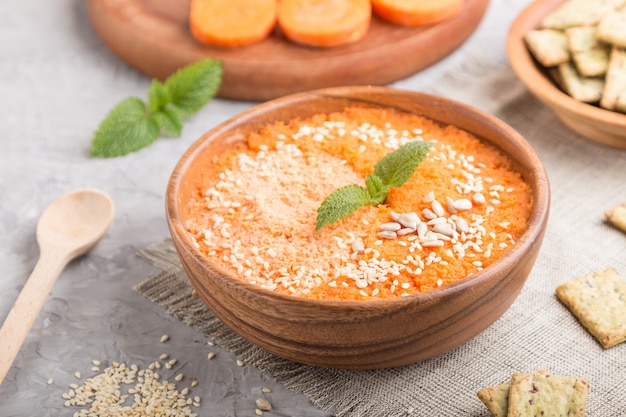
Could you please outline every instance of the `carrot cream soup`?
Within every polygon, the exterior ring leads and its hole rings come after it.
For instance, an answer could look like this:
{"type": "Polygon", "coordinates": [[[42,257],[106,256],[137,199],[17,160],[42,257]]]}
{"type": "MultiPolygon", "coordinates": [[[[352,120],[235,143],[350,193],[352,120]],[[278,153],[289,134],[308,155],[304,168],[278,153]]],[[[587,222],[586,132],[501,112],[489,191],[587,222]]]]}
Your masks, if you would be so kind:
{"type": "Polygon", "coordinates": [[[526,228],[532,205],[531,190],[509,158],[499,150],[458,127],[441,125],[429,119],[388,109],[349,108],[341,112],[316,115],[308,119],[268,125],[242,143],[220,154],[212,165],[206,167],[206,181],[190,203],[191,215],[187,225],[197,247],[215,264],[230,274],[269,290],[301,297],[331,300],[366,300],[405,296],[430,290],[458,281],[486,268],[506,252],[526,228]],[[339,188],[351,184],[363,185],[378,161],[390,152],[411,141],[434,142],[424,160],[405,184],[391,190],[384,204],[362,206],[349,216],[316,230],[317,210],[326,197],[339,188]]]}

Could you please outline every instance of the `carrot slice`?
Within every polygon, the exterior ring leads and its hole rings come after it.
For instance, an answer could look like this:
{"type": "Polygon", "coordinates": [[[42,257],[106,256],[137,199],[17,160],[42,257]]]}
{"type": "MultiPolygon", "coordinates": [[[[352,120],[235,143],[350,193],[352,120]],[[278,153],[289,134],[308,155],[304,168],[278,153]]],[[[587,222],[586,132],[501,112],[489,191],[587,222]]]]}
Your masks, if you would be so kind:
{"type": "Polygon", "coordinates": [[[189,19],[191,33],[197,40],[208,44],[226,47],[234,47],[247,45],[260,41],[268,36],[276,25],[277,0],[191,0],[189,19]]]}
{"type": "Polygon", "coordinates": [[[457,15],[462,11],[464,4],[464,0],[371,0],[373,11],[381,18],[395,24],[407,26],[416,26],[437,23],[457,15]]]}
{"type": "Polygon", "coordinates": [[[322,47],[334,47],[358,41],[367,33],[371,17],[371,5],[370,0],[280,0],[278,11],[278,22],[286,38],[292,41],[309,46],[322,47]]]}

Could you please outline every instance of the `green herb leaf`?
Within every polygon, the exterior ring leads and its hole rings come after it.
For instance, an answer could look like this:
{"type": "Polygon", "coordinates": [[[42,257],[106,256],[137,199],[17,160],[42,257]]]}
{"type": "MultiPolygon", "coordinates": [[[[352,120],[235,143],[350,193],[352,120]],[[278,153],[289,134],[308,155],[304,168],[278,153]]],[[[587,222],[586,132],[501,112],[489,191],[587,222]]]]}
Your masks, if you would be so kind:
{"type": "Polygon", "coordinates": [[[326,198],[318,209],[318,214],[317,218],[316,231],[328,224],[330,224],[351,214],[362,206],[371,203],[371,197],[367,189],[357,185],[353,184],[339,188],[326,198]]]}
{"type": "Polygon", "coordinates": [[[221,62],[209,59],[197,62],[177,71],[166,80],[165,86],[170,96],[172,104],[177,107],[183,116],[190,116],[194,114],[208,102],[217,93],[220,83],[222,75],[222,67],[221,62]]]}
{"type": "Polygon", "coordinates": [[[180,136],[183,126],[183,119],[194,114],[212,99],[217,92],[222,79],[222,65],[220,61],[212,59],[206,59],[181,68],[162,83],[155,79],[149,87],[147,104],[138,98],[128,98],[117,104],[100,124],[94,135],[91,145],[91,155],[98,157],[114,157],[131,153],[149,145],[156,140],[161,132],[176,137],[180,136]]]}
{"type": "Polygon", "coordinates": [[[373,204],[379,205],[383,203],[390,190],[390,187],[386,185],[380,177],[374,174],[366,176],[366,186],[369,193],[371,197],[373,204]]]}
{"type": "Polygon", "coordinates": [[[396,188],[401,186],[410,179],[418,165],[424,160],[430,148],[435,143],[427,142],[408,142],[379,160],[375,166],[374,173],[366,176],[366,188],[354,184],[339,188],[325,199],[317,211],[316,230],[320,230],[324,226],[346,217],[365,205],[378,205],[384,203],[389,193],[391,188],[396,188]]]}
{"type": "Polygon", "coordinates": [[[159,111],[171,102],[170,95],[167,89],[163,83],[154,78],[148,92],[148,102],[150,111],[154,113],[159,111]]]}
{"type": "Polygon", "coordinates": [[[158,125],[161,130],[170,135],[174,137],[179,137],[182,131],[183,123],[183,119],[176,107],[167,107],[153,114],[154,119],[158,125]]]}
{"type": "Polygon", "coordinates": [[[426,156],[429,149],[433,144],[432,142],[408,142],[400,147],[395,151],[388,154],[380,160],[378,162],[375,167],[374,174],[380,177],[384,183],[390,187],[399,187],[407,181],[411,177],[414,172],[416,167],[421,163],[426,156]]]}
{"type": "Polygon", "coordinates": [[[156,121],[151,118],[144,102],[137,98],[132,97],[124,100],[113,108],[98,128],[92,141],[91,155],[101,157],[114,157],[124,155],[135,151],[149,145],[157,139],[159,134],[159,127],[156,121]]]}

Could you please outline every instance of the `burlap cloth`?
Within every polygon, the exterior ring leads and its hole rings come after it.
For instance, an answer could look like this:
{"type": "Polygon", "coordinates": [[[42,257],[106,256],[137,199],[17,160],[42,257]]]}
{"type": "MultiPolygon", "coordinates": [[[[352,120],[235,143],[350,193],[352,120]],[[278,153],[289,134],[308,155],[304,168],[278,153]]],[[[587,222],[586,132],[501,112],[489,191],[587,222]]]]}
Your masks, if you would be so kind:
{"type": "Polygon", "coordinates": [[[486,68],[477,62],[466,61],[454,76],[443,76],[422,90],[459,100],[495,114],[515,128],[534,146],[547,169],[552,189],[552,205],[549,223],[541,253],[523,290],[510,309],[490,327],[466,344],[442,356],[413,365],[388,370],[354,371],[316,368],[287,361],[269,354],[238,337],[211,314],[197,297],[191,296],[191,287],[180,267],[170,241],[159,243],[140,253],[163,270],[137,286],[136,290],[163,307],[175,317],[196,328],[246,362],[256,367],[293,391],[305,394],[318,407],[337,416],[490,416],[476,396],[478,389],[507,381],[513,372],[534,372],[544,368],[556,375],[585,377],[591,382],[586,414],[591,417],[626,417],[626,342],[604,351],[555,297],[554,290],[558,284],[582,275],[612,267],[626,280],[626,234],[605,223],[603,214],[606,209],[626,202],[626,152],[595,144],[573,133],[558,121],[550,110],[535,99],[518,82],[508,67],[495,65],[486,68]]]}

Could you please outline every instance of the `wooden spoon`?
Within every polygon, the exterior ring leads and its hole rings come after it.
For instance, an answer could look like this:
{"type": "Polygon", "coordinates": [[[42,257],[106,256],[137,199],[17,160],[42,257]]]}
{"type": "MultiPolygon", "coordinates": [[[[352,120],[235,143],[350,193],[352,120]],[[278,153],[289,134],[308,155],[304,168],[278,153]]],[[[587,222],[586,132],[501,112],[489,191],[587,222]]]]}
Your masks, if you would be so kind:
{"type": "Polygon", "coordinates": [[[71,192],[54,201],[43,213],[37,225],[37,240],[40,250],[40,257],[35,267],[7,316],[0,330],[0,385],[4,379],[31,327],[38,315],[55,281],[65,267],[70,261],[91,249],[103,236],[111,223],[114,212],[114,205],[109,196],[99,190],[85,189],[71,192]]]}

